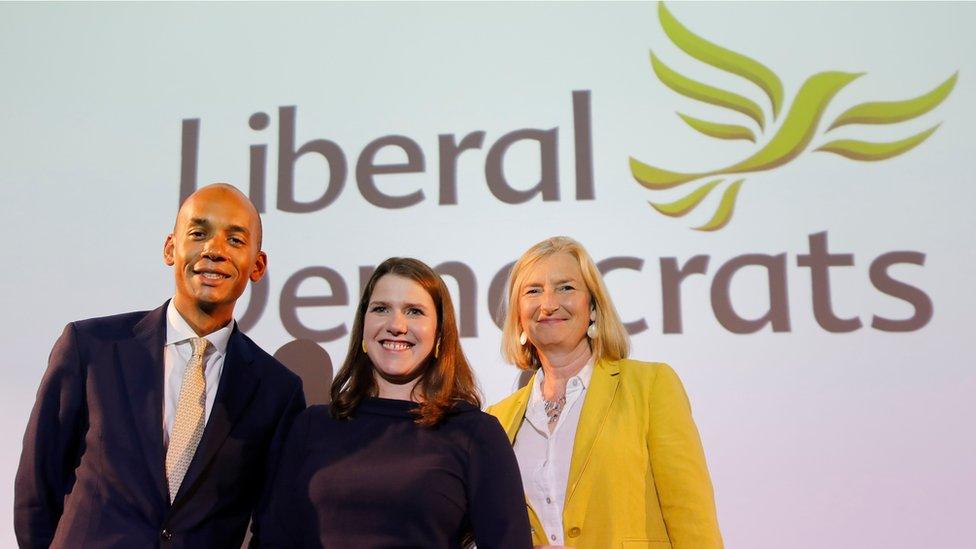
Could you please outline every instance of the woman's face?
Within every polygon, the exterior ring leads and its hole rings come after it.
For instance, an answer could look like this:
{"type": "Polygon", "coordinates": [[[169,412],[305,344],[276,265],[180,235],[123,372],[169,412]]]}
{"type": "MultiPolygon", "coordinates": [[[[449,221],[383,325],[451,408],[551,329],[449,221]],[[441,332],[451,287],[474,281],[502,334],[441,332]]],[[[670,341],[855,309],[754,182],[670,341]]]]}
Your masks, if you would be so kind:
{"type": "Polygon", "coordinates": [[[381,277],[374,286],[364,317],[363,339],[369,356],[378,374],[385,378],[409,378],[432,352],[435,344],[437,321],[435,304],[426,290],[413,280],[393,274],[388,274],[381,277]]]}
{"type": "Polygon", "coordinates": [[[591,320],[590,295],[583,280],[577,261],[569,253],[556,253],[539,261],[528,270],[521,286],[518,301],[520,326],[530,341],[539,351],[544,353],[549,350],[572,350],[586,337],[586,331],[591,320]]]}

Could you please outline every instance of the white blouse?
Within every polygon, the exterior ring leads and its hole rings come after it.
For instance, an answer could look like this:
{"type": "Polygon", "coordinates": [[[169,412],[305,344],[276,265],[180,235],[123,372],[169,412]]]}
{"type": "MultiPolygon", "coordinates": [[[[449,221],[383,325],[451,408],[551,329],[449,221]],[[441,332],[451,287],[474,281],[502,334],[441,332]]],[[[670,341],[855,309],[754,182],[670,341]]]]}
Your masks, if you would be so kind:
{"type": "Polygon", "coordinates": [[[576,432],[587,389],[593,372],[592,359],[581,371],[567,381],[566,402],[553,432],[549,433],[548,420],[542,395],[543,369],[539,369],[536,375],[523,421],[515,438],[514,446],[527,499],[542,523],[548,542],[554,545],[563,545],[563,509],[576,432]]]}

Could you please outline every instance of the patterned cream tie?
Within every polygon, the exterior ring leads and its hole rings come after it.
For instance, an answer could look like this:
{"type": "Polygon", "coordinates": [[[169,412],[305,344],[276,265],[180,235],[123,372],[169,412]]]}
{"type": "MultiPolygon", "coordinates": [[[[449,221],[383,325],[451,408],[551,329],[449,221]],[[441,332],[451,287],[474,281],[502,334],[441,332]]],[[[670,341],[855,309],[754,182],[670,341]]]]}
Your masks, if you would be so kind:
{"type": "Polygon", "coordinates": [[[169,489],[170,503],[174,500],[203,434],[205,422],[206,384],[204,372],[204,355],[209,343],[206,338],[192,338],[193,351],[192,356],[188,363],[182,380],[174,422],[166,455],[166,471],[169,489]]]}

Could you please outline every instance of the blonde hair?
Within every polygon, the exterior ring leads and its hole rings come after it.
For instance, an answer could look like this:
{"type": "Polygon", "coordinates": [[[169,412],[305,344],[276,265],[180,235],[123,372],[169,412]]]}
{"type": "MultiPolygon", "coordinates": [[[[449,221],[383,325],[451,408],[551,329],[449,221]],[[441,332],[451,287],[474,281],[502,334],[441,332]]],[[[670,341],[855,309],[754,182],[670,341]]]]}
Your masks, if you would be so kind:
{"type": "Polygon", "coordinates": [[[577,261],[584,282],[591,297],[591,306],[595,311],[596,336],[590,340],[591,351],[595,362],[602,360],[619,360],[627,357],[629,353],[629,336],[614,307],[599,270],[583,246],[574,239],[563,236],[555,236],[542,241],[529,248],[514,265],[508,279],[508,304],[503,329],[501,351],[506,360],[524,370],[537,369],[540,364],[535,347],[529,341],[523,346],[519,341],[521,331],[518,302],[525,276],[529,269],[541,260],[558,253],[567,253],[577,261]]]}

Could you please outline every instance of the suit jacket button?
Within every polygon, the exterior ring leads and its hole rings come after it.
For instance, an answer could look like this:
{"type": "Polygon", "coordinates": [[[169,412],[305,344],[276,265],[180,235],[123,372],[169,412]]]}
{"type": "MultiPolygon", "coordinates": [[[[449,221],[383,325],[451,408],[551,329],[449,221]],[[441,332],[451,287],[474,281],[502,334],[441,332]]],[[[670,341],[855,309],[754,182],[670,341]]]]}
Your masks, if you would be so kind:
{"type": "Polygon", "coordinates": [[[173,535],[168,529],[164,529],[160,532],[160,536],[163,541],[169,541],[172,539],[173,535]]]}
{"type": "Polygon", "coordinates": [[[568,534],[569,537],[574,538],[580,536],[582,530],[578,527],[573,527],[569,529],[568,534]]]}

